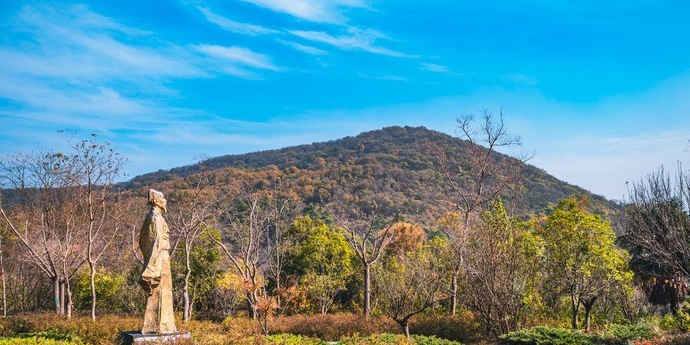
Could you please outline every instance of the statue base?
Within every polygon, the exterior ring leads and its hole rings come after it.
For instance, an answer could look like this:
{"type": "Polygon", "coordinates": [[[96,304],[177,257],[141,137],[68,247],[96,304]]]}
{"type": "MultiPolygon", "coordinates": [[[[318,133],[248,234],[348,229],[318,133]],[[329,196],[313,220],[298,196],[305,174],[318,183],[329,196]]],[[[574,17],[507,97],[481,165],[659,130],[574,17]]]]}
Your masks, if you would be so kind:
{"type": "Polygon", "coordinates": [[[120,332],[120,339],[122,340],[122,344],[127,345],[137,344],[142,343],[142,344],[151,343],[174,343],[180,341],[184,339],[189,339],[191,335],[189,332],[179,332],[167,334],[143,334],[139,331],[130,331],[126,332],[120,332]]]}

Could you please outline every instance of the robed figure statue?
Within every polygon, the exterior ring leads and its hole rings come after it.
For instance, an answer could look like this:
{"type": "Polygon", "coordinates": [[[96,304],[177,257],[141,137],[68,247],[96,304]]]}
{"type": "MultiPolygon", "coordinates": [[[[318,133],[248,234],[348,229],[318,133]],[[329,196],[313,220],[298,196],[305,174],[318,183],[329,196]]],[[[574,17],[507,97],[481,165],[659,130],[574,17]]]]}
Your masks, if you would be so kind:
{"type": "Polygon", "coordinates": [[[144,268],[139,283],[143,288],[147,295],[146,310],[141,334],[171,334],[177,331],[175,324],[173,308],[172,283],[169,252],[170,248],[169,229],[162,214],[167,212],[167,202],[163,193],[149,188],[148,197],[148,203],[150,210],[145,219],[140,234],[139,243],[144,259],[144,268]]]}

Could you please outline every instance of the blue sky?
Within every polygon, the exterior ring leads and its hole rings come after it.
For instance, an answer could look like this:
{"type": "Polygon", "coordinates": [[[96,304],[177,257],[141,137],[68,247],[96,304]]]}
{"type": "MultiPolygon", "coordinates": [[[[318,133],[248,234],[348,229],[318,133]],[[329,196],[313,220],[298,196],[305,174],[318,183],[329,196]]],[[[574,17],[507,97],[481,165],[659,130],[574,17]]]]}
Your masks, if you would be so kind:
{"type": "Polygon", "coordinates": [[[505,112],[508,127],[523,138],[523,150],[537,152],[531,163],[566,181],[614,199],[623,199],[626,181],[634,181],[663,165],[670,167],[689,160],[690,125],[690,3],[682,1],[565,1],[429,0],[425,1],[323,0],[113,1],[51,2],[2,0],[0,7],[0,154],[40,147],[61,147],[65,141],[55,132],[68,129],[84,134],[93,133],[115,145],[130,160],[127,170],[130,176],[192,163],[197,157],[249,152],[339,138],[390,125],[419,125],[453,134],[455,117],[485,108],[505,112]]]}

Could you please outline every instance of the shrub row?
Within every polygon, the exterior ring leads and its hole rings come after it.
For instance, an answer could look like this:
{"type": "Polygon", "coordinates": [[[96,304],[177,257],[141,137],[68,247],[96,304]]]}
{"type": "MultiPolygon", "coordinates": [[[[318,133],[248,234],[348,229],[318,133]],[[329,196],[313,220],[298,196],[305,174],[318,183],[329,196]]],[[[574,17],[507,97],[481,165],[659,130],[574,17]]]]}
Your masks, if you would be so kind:
{"type": "Polygon", "coordinates": [[[392,319],[385,317],[372,317],[367,319],[360,315],[350,314],[339,314],[333,315],[330,314],[326,315],[299,315],[277,318],[273,321],[270,332],[276,334],[283,333],[287,333],[322,339],[326,341],[336,341],[346,337],[352,337],[356,335],[365,336],[384,333],[400,333],[400,328],[392,319]]]}
{"type": "Polygon", "coordinates": [[[499,343],[505,345],[625,345],[629,344],[633,341],[641,341],[653,338],[657,334],[652,326],[644,324],[637,325],[613,325],[608,328],[602,333],[590,336],[577,330],[565,329],[540,326],[509,333],[499,337],[499,343]]]}

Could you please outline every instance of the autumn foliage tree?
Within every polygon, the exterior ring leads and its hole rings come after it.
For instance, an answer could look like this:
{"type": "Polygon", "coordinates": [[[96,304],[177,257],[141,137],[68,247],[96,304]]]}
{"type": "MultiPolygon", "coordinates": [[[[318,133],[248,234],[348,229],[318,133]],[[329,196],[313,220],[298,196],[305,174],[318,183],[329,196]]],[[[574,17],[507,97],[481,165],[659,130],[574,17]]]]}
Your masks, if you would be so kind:
{"type": "Polygon", "coordinates": [[[447,241],[437,238],[422,246],[413,248],[406,252],[402,252],[397,255],[387,257],[382,264],[376,268],[375,285],[379,295],[379,303],[383,313],[389,316],[399,324],[406,336],[410,337],[410,323],[415,316],[433,307],[448,297],[446,286],[448,282],[448,265],[444,262],[445,254],[449,249],[447,241]]]}

